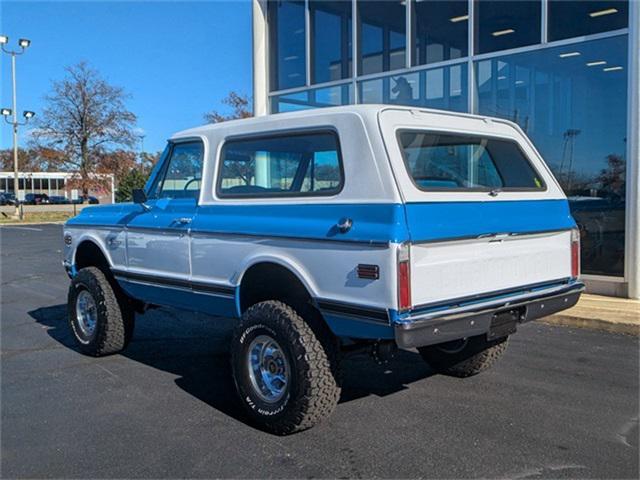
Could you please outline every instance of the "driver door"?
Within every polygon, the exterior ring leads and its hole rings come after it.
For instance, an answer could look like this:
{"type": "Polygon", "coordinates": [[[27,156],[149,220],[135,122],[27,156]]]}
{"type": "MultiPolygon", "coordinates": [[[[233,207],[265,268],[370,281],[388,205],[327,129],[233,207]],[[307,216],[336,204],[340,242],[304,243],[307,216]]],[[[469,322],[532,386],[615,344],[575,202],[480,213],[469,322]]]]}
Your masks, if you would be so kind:
{"type": "Polygon", "coordinates": [[[188,288],[190,273],[190,228],[195,214],[201,186],[204,147],[200,140],[170,143],[169,152],[161,171],[148,193],[148,211],[143,211],[127,222],[127,259],[128,273],[147,283],[188,288]]]}

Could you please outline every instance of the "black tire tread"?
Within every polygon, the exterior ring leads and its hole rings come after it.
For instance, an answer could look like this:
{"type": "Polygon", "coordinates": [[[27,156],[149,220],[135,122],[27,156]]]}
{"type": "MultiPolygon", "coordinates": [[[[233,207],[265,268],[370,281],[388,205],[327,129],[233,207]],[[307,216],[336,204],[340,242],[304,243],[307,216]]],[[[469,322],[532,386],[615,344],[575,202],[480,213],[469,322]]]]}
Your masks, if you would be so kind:
{"type": "Polygon", "coordinates": [[[89,288],[96,302],[99,317],[107,320],[97,327],[97,337],[89,344],[78,343],[81,350],[86,354],[98,357],[118,353],[126,347],[132,336],[135,314],[133,310],[124,299],[119,299],[104,273],[98,267],[85,267],[79,271],[72,281],[68,296],[69,322],[74,330],[73,319],[75,312],[75,303],[76,291],[79,285],[83,285],[89,288]]]}
{"type": "Polygon", "coordinates": [[[469,345],[461,352],[457,354],[446,355],[441,351],[437,350],[437,346],[422,347],[418,349],[424,360],[437,371],[444,374],[460,378],[470,377],[478,374],[492,367],[501,356],[505,353],[508,343],[508,337],[492,341],[487,341],[480,337],[475,337],[470,340],[469,345]]]}
{"type": "MultiPolygon", "coordinates": [[[[253,324],[266,322],[275,320],[279,329],[285,332],[290,341],[290,345],[305,379],[301,383],[300,394],[297,398],[291,399],[291,404],[288,408],[291,413],[275,421],[264,419],[260,422],[271,432],[281,435],[291,434],[311,428],[332,413],[339,401],[341,389],[339,384],[338,359],[338,352],[330,338],[322,339],[318,338],[308,323],[290,306],[280,301],[272,300],[255,304],[246,311],[240,324],[235,332],[233,345],[238,345],[238,336],[253,324]]],[[[237,356],[240,349],[234,348],[231,356],[237,356]]],[[[237,357],[232,364],[237,365],[237,357]]]]}

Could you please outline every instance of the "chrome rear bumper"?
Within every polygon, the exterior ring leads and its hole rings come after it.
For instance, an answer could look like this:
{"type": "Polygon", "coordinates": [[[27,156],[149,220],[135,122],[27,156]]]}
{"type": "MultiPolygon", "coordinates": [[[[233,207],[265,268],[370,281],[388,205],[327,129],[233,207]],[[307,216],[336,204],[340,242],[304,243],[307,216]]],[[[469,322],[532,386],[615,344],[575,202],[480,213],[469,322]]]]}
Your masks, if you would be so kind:
{"type": "Polygon", "coordinates": [[[576,304],[584,288],[584,284],[580,282],[576,282],[520,294],[435,312],[419,313],[403,318],[403,323],[397,323],[395,327],[395,339],[400,348],[411,348],[441,343],[467,337],[490,333],[492,321],[497,314],[511,312],[518,317],[518,323],[523,323],[547,316],[569,308],[576,304]]]}

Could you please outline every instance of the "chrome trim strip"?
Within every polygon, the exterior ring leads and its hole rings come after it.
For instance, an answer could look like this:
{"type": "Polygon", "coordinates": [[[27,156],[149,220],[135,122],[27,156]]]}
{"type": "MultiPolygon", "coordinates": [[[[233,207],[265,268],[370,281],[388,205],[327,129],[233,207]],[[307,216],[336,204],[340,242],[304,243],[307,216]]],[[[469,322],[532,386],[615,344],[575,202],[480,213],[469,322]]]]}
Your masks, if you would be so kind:
{"type": "Polygon", "coordinates": [[[199,281],[193,281],[188,279],[168,277],[126,271],[112,268],[112,272],[117,279],[134,283],[138,283],[151,286],[173,288],[196,293],[200,293],[231,298],[235,298],[235,287],[226,285],[216,284],[199,281]]]}
{"type": "Polygon", "coordinates": [[[378,241],[354,240],[331,238],[317,238],[293,236],[248,233],[244,232],[228,232],[199,230],[180,228],[132,227],[105,225],[74,224],[66,227],[111,230],[126,230],[130,232],[150,232],[160,234],[166,233],[183,235],[188,234],[194,238],[232,237],[242,237],[257,238],[279,240],[290,240],[312,242],[319,242],[363,246],[378,248],[388,248],[392,241],[378,241]]]}
{"type": "Polygon", "coordinates": [[[585,287],[583,283],[576,282],[569,285],[563,285],[533,292],[513,296],[446,310],[442,311],[432,312],[405,317],[396,322],[397,328],[407,329],[418,328],[422,326],[427,325],[433,321],[439,321],[453,320],[479,314],[488,312],[505,307],[516,307],[525,305],[530,302],[535,300],[560,296],[584,291],[585,287]]]}
{"type": "Polygon", "coordinates": [[[277,240],[288,240],[314,242],[332,243],[354,245],[381,248],[388,248],[391,241],[376,241],[354,240],[326,238],[312,238],[308,237],[271,235],[234,232],[216,232],[192,229],[190,233],[193,238],[208,238],[217,236],[226,237],[232,236],[237,237],[259,238],[277,240]]]}
{"type": "Polygon", "coordinates": [[[369,307],[360,305],[325,299],[315,299],[314,301],[318,309],[327,313],[343,315],[365,319],[379,323],[382,321],[388,324],[389,320],[388,310],[381,308],[369,307]]]}
{"type": "Polygon", "coordinates": [[[543,230],[528,232],[511,232],[489,233],[474,235],[454,237],[449,237],[430,240],[416,241],[410,243],[413,245],[419,245],[440,243],[473,240],[491,240],[496,239],[505,240],[517,238],[539,236],[555,233],[570,232],[572,228],[564,228],[560,229],[543,230]]]}

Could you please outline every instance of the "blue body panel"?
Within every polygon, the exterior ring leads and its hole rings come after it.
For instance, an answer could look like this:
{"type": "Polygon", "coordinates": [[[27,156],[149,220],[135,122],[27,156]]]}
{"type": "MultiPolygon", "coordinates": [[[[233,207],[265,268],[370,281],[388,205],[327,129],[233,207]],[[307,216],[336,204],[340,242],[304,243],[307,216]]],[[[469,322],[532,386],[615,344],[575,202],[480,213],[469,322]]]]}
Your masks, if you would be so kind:
{"type": "Polygon", "coordinates": [[[403,206],[399,204],[326,204],[243,205],[208,205],[198,207],[196,216],[191,227],[193,232],[205,232],[262,236],[292,237],[296,238],[374,243],[400,242],[408,239],[408,234],[403,206]],[[352,219],[353,226],[347,233],[340,233],[335,225],[344,217],[352,219]]]}
{"type": "Polygon", "coordinates": [[[194,292],[186,290],[173,288],[162,285],[154,286],[156,285],[143,284],[119,279],[118,283],[128,295],[141,301],[151,304],[160,305],[202,313],[215,316],[230,317],[237,317],[235,298],[231,296],[227,297],[194,292]]]}
{"type": "Polygon", "coordinates": [[[559,200],[511,201],[410,203],[405,206],[411,242],[439,241],[458,238],[472,237],[485,234],[506,233],[530,233],[575,228],[575,222],[570,214],[568,202],[563,199],[559,200]]]}
{"type": "MultiPolygon", "coordinates": [[[[318,240],[353,241],[370,243],[439,241],[498,233],[530,233],[575,228],[575,222],[570,213],[568,202],[564,199],[554,200],[463,202],[433,202],[401,204],[328,204],[242,205],[212,205],[198,206],[191,227],[192,232],[288,237],[318,240]],[[353,220],[353,228],[345,234],[339,233],[335,225],[343,216],[353,220]]],[[[134,219],[145,214],[140,206],[131,203],[86,208],[77,216],[68,221],[68,225],[126,225],[135,224],[134,219]]],[[[163,210],[159,204],[154,210],[163,210]]],[[[156,225],[159,229],[168,225],[156,225]]]]}

